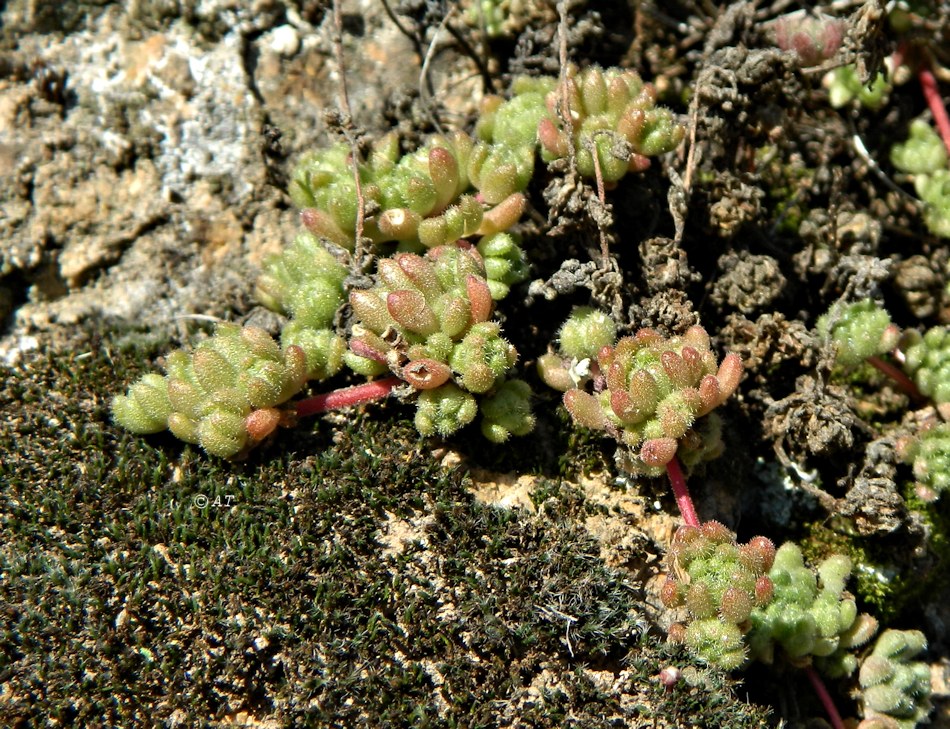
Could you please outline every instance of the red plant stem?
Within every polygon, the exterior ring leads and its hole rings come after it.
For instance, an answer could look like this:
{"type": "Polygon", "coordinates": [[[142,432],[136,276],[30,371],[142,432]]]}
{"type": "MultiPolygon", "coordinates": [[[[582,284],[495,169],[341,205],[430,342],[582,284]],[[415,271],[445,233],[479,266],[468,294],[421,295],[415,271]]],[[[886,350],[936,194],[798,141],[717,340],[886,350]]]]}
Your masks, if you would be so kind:
{"type": "Polygon", "coordinates": [[[678,507],[685,523],[690,526],[699,526],[700,522],[692,500],[689,493],[685,478],[678,460],[674,455],[674,458],[666,464],[667,473],[671,484],[678,507]]]}
{"type": "Polygon", "coordinates": [[[922,89],[923,94],[933,116],[935,124],[947,150],[950,154],[950,118],[938,89],[936,79],[933,73],[929,68],[922,66],[918,71],[918,76],[922,89]]]}
{"type": "Polygon", "coordinates": [[[381,399],[389,395],[394,388],[404,382],[400,378],[393,376],[359,385],[334,391],[321,395],[305,399],[296,403],[296,412],[298,416],[305,416],[352,406],[381,399]]]}
{"type": "Polygon", "coordinates": [[[845,729],[844,723],[824,683],[812,665],[807,665],[804,670],[826,712],[834,729],[845,729]]]}
{"type": "Polygon", "coordinates": [[[926,399],[921,393],[913,381],[900,369],[891,363],[873,355],[867,358],[867,362],[894,381],[898,388],[916,402],[921,402],[926,399]]]}

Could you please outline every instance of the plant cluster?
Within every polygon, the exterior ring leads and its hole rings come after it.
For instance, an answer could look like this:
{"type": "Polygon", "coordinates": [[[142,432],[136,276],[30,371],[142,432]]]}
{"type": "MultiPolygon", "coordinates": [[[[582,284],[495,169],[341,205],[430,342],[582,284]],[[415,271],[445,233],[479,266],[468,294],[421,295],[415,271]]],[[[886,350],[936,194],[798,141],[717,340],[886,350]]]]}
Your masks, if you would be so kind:
{"type": "Polygon", "coordinates": [[[889,313],[870,299],[849,304],[839,302],[817,320],[816,328],[823,339],[834,344],[836,361],[843,366],[850,367],[856,366],[871,357],[887,353],[897,345],[900,337],[900,331],[891,321],[889,313]]]}
{"type": "MultiPolygon", "coordinates": [[[[950,336],[945,326],[935,326],[923,333],[912,329],[902,332],[893,324],[887,311],[873,302],[867,300],[849,304],[837,304],[817,321],[817,328],[821,336],[836,347],[836,361],[850,368],[867,361],[891,377],[913,397],[930,399],[944,420],[950,410],[950,336]],[[900,368],[882,360],[878,356],[893,350],[899,353],[900,368]]],[[[903,461],[912,465],[914,475],[925,494],[932,498],[939,496],[950,484],[950,428],[944,421],[938,424],[928,422],[920,432],[900,440],[899,455],[903,461]]]]}
{"type": "Polygon", "coordinates": [[[578,171],[587,178],[597,176],[607,183],[616,182],[629,172],[641,172],[649,166],[649,158],[676,148],[684,137],[685,129],[674,121],[669,110],[655,106],[657,94],[654,85],[644,82],[634,71],[589,67],[579,71],[571,67],[568,73],[566,85],[548,93],[545,101],[548,115],[540,120],[537,130],[543,159],[549,161],[575,154],[578,171]],[[570,130],[560,123],[558,109],[566,101],[571,114],[570,130]]]}
{"type": "MultiPolygon", "coordinates": [[[[235,388],[229,379],[201,392],[201,403],[183,411],[194,428],[168,415],[161,376],[148,374],[114,402],[115,421],[138,432],[154,432],[166,428],[213,454],[232,457],[259,440],[259,430],[241,434],[237,420],[263,408],[286,422],[294,412],[273,410],[299,392],[306,381],[327,379],[345,367],[368,378],[390,371],[399,381],[387,380],[358,397],[369,399],[388,395],[401,382],[409,385],[417,405],[416,424],[421,434],[449,435],[482,414],[482,433],[496,443],[534,428],[528,384],[509,376],[518,356],[492,317],[495,304],[528,276],[529,262],[513,228],[526,208],[525,189],[533,176],[539,154],[547,160],[566,155],[570,143],[581,173],[612,183],[629,169],[645,169],[647,157],[671,150],[683,139],[684,130],[669,111],[655,107],[656,92],[633,72],[593,67],[580,72],[572,69],[564,87],[547,77],[515,79],[511,98],[486,97],[473,137],[461,131],[432,137],[417,150],[401,154],[398,136],[391,132],[372,144],[365,160],[354,160],[349,146],[340,144],[306,154],[294,172],[290,193],[306,229],[288,248],[266,260],[256,293],[261,304],[290,318],[279,336],[286,358],[304,355],[304,375],[294,370],[293,385],[281,388],[279,401],[228,405],[233,418],[214,415],[219,440],[204,436],[205,401],[223,387],[235,388]],[[327,245],[355,252],[358,232],[379,252],[374,283],[347,291],[348,269],[327,245]],[[568,100],[568,116],[578,120],[569,139],[556,122],[562,90],[568,100]],[[353,316],[339,318],[345,301],[353,316]],[[397,249],[390,256],[381,255],[386,244],[397,249]]],[[[356,395],[297,405],[300,413],[357,403],[356,395]]],[[[180,354],[170,359],[169,378],[193,380],[180,354]]],[[[223,327],[209,342],[218,343],[231,329],[223,327]]]]}
{"type": "Polygon", "coordinates": [[[913,729],[918,723],[926,720],[930,710],[930,671],[926,663],[910,661],[926,648],[927,642],[922,632],[914,630],[886,630],[878,638],[870,654],[863,660],[859,673],[860,697],[865,709],[866,720],[861,724],[861,729],[913,729]]]}
{"type": "Polygon", "coordinates": [[[712,351],[708,334],[699,326],[692,327],[683,336],[666,338],[652,329],[644,329],[613,343],[613,332],[597,312],[582,310],[575,313],[561,329],[560,356],[550,353],[539,360],[540,373],[546,384],[565,391],[563,402],[576,424],[592,429],[605,431],[636,454],[627,467],[632,472],[655,476],[663,473],[668,463],[676,456],[688,464],[716,457],[722,449],[717,422],[713,418],[697,428],[697,420],[708,415],[737,389],[742,372],[741,360],[734,354],[727,355],[720,364],[712,351]],[[593,359],[594,346],[600,346],[593,359]]]}
{"type": "MultiPolygon", "coordinates": [[[[376,245],[397,242],[402,249],[415,251],[447,244],[476,234],[485,235],[505,230],[516,223],[524,210],[525,198],[518,194],[497,195],[497,187],[475,184],[470,177],[474,140],[463,132],[433,137],[425,146],[409,154],[400,154],[398,136],[392,131],[373,144],[367,159],[357,164],[361,194],[366,206],[362,234],[376,245]]],[[[293,202],[303,210],[302,221],[311,232],[351,251],[355,245],[359,203],[350,148],[343,143],[305,155],[297,166],[289,189],[293,202]]]]}
{"type": "Polygon", "coordinates": [[[166,357],[166,376],[147,374],[129,388],[127,395],[118,395],[113,402],[113,413],[117,423],[135,433],[152,433],[167,429],[180,439],[200,446],[210,454],[226,458],[235,456],[270,434],[282,420],[283,414],[276,408],[300,392],[307,378],[307,359],[304,350],[295,344],[282,348],[261,328],[221,324],[214,335],[199,344],[192,354],[180,349],[166,357]]]}
{"type": "Polygon", "coordinates": [[[948,153],[944,142],[932,126],[922,119],[916,119],[911,123],[908,138],[903,142],[899,142],[891,148],[890,159],[895,168],[902,172],[912,175],[915,191],[924,204],[923,219],[928,229],[935,235],[950,239],[950,168],[948,168],[948,153]]]}
{"type": "Polygon", "coordinates": [[[535,425],[529,406],[530,390],[523,381],[505,383],[506,376],[517,360],[515,348],[502,337],[499,324],[490,320],[494,304],[480,256],[473,250],[450,245],[431,249],[424,257],[404,252],[379,261],[377,284],[372,289],[351,291],[350,302],[354,315],[350,348],[344,359],[351,369],[361,374],[376,375],[387,369],[418,391],[416,422],[419,433],[449,435],[473,420],[479,409],[475,396],[491,393],[485,401],[483,432],[490,440],[501,442],[511,434],[524,435],[535,425]]]}
{"type": "Polygon", "coordinates": [[[904,366],[908,373],[914,380],[921,393],[929,397],[939,406],[950,402],[950,333],[945,326],[934,326],[922,335],[917,330],[910,330],[904,335],[902,343],[905,358],[904,366]]]}
{"type": "Polygon", "coordinates": [[[664,604],[669,608],[686,607],[690,618],[688,625],[674,622],[669,631],[671,639],[685,643],[703,660],[727,670],[739,668],[746,663],[748,652],[744,635],[748,632],[753,611],[765,607],[773,600],[774,584],[768,573],[776,554],[774,544],[765,537],[757,537],[742,545],[737,544],[734,533],[718,522],[708,521],[698,526],[684,525],[677,530],[667,557],[673,576],[667,578],[661,593],[664,604]]]}
{"type": "MultiPolygon", "coordinates": [[[[830,104],[836,109],[856,103],[866,109],[877,112],[887,104],[894,83],[903,83],[911,74],[916,75],[937,131],[922,119],[914,120],[910,126],[908,138],[891,146],[889,157],[892,164],[898,171],[912,176],[916,193],[922,203],[924,223],[932,234],[942,237],[950,237],[950,170],[947,166],[947,155],[950,150],[950,119],[937,85],[934,55],[930,52],[920,52],[921,36],[914,33],[915,22],[921,22],[931,9],[924,4],[912,8],[902,2],[889,6],[887,21],[899,41],[894,53],[884,59],[883,69],[870,78],[862,79],[862,72],[856,64],[840,66],[828,72],[823,79],[823,84],[828,90],[830,104]]],[[[840,32],[834,29],[835,19],[827,16],[807,16],[803,14],[790,14],[776,23],[780,46],[796,48],[803,59],[803,65],[826,57],[825,48],[840,39],[840,32]]]]}
{"type": "Polygon", "coordinates": [[[265,262],[263,271],[257,282],[256,295],[259,301],[268,308],[290,318],[281,331],[282,346],[296,345],[303,349],[307,360],[307,380],[326,379],[342,369],[346,343],[332,325],[339,307],[344,303],[344,281],[348,272],[327,250],[319,238],[308,232],[301,232],[282,254],[270,256],[265,262]]]}
{"type": "Polygon", "coordinates": [[[504,35],[506,22],[508,14],[508,0],[476,0],[467,9],[465,17],[468,22],[477,27],[481,27],[489,38],[496,38],[504,35]]]}
{"type": "Polygon", "coordinates": [[[878,110],[887,103],[892,88],[887,75],[883,72],[879,72],[868,84],[862,83],[856,64],[851,64],[837,68],[827,73],[823,80],[824,85],[828,90],[830,103],[835,108],[840,108],[857,101],[861,106],[870,110],[878,110]]]}
{"type": "Polygon", "coordinates": [[[857,666],[857,659],[850,651],[865,644],[877,630],[877,620],[866,614],[859,614],[854,600],[844,589],[851,572],[851,561],[843,555],[830,555],[813,570],[805,565],[800,547],[792,543],[787,543],[778,549],[769,575],[774,586],[774,600],[751,617],[750,651],[753,657],[768,663],[774,661],[776,648],[780,647],[787,658],[794,662],[814,660],[824,674],[834,678],[850,675],[857,666]]]}
{"type": "Polygon", "coordinates": [[[677,576],[668,577],[661,594],[667,607],[685,607],[691,620],[685,625],[675,622],[670,629],[670,639],[687,643],[704,661],[729,670],[739,668],[751,659],[773,664],[778,647],[793,664],[816,662],[832,678],[852,674],[858,661],[849,651],[867,642],[876,630],[877,622],[868,615],[858,613],[853,599],[843,590],[852,566],[845,556],[835,555],[822,562],[815,571],[805,566],[800,548],[789,542],[777,550],[766,537],[756,537],[741,546],[736,541],[736,535],[718,522],[706,522],[697,527],[688,525],[679,528],[669,554],[670,571],[677,576]]]}
{"type": "Polygon", "coordinates": [[[802,67],[811,67],[833,58],[841,46],[846,29],[845,20],[822,14],[812,14],[805,10],[801,10],[781,16],[773,24],[776,44],[783,50],[795,52],[802,67]]]}
{"type": "Polygon", "coordinates": [[[934,424],[918,433],[899,442],[898,453],[903,462],[911,464],[916,481],[925,491],[921,494],[932,499],[937,497],[950,487],[950,423],[934,424]]]}

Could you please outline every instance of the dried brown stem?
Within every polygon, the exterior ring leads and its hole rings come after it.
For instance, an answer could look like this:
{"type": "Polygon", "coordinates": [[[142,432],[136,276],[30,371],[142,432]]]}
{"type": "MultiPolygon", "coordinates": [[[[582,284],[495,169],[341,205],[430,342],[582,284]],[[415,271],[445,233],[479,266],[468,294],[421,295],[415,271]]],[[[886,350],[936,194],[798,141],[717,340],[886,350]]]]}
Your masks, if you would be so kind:
{"type": "Polygon", "coordinates": [[[338,92],[341,115],[341,129],[351,149],[350,161],[353,174],[357,199],[357,213],[354,248],[351,264],[351,274],[362,274],[363,244],[363,234],[365,210],[365,199],[363,195],[359,172],[360,154],[356,138],[353,132],[353,122],[347,87],[342,38],[342,25],[341,0],[333,0],[333,9],[334,31],[333,46],[338,69],[338,92]]]}

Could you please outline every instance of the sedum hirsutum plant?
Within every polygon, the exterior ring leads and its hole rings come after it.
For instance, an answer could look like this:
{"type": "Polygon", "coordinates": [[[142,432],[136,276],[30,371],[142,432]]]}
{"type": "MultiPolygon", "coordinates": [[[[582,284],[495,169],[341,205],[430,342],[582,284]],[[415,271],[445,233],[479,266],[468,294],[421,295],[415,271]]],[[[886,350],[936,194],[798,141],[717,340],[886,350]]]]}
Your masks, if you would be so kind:
{"type": "Polygon", "coordinates": [[[889,313],[869,299],[847,304],[839,302],[817,320],[817,330],[824,340],[833,343],[836,348],[836,361],[843,366],[852,367],[864,362],[867,358],[883,354],[891,350],[897,345],[900,335],[898,328],[892,324],[889,313]]]}
{"type": "MultiPolygon", "coordinates": [[[[427,145],[412,153],[400,155],[398,137],[391,132],[374,144],[367,160],[358,164],[361,193],[368,208],[361,233],[376,244],[394,242],[409,250],[439,246],[476,234],[486,235],[504,230],[515,224],[524,210],[524,196],[516,194],[495,199],[488,205],[476,198],[477,189],[471,185],[469,170],[474,141],[462,131],[450,135],[433,137],[427,145]]],[[[290,190],[292,201],[303,210],[302,222],[311,232],[349,250],[354,248],[359,204],[349,148],[341,144],[306,155],[296,168],[290,190]]]]}
{"type": "Polygon", "coordinates": [[[750,657],[768,663],[774,661],[777,647],[791,662],[814,661],[826,676],[837,677],[850,675],[857,666],[857,660],[851,651],[867,642],[877,629],[877,621],[867,614],[858,613],[855,601],[845,590],[852,566],[850,560],[842,555],[830,555],[813,570],[806,566],[800,548],[793,543],[786,543],[777,550],[769,575],[774,587],[773,599],[766,606],[752,613],[749,639],[750,657]]]}
{"type": "Polygon", "coordinates": [[[324,379],[341,371],[346,344],[345,340],[333,329],[333,320],[344,301],[344,281],[349,271],[326,248],[319,238],[308,232],[303,232],[281,253],[270,256],[264,263],[263,271],[257,283],[256,294],[259,301],[268,308],[292,318],[281,330],[280,341],[284,347],[295,345],[305,352],[307,365],[307,379],[324,379]]]}
{"type": "Polygon", "coordinates": [[[590,310],[580,310],[562,327],[560,341],[561,358],[551,353],[539,360],[540,374],[548,385],[565,391],[563,402],[574,421],[581,426],[606,432],[635,453],[626,465],[631,472],[654,476],[661,475],[670,461],[677,457],[688,465],[717,456],[721,449],[716,423],[709,417],[705,423],[696,423],[725,401],[737,388],[742,372],[741,359],[729,353],[720,364],[711,349],[709,336],[700,326],[691,327],[684,335],[667,338],[650,329],[642,329],[632,336],[624,337],[615,343],[602,344],[593,357],[594,345],[614,339],[610,326],[590,310]]]}
{"type": "MultiPolygon", "coordinates": [[[[502,332],[504,299],[528,276],[531,263],[516,226],[524,213],[539,160],[548,163],[547,175],[563,174],[570,158],[579,174],[610,187],[681,143],[685,130],[670,111],[656,106],[656,90],[631,70],[592,68],[565,70],[565,81],[543,77],[515,79],[509,97],[486,96],[472,136],[460,131],[428,137],[418,148],[406,150],[394,133],[374,141],[363,159],[353,160],[350,146],[336,144],[304,156],[294,172],[290,193],[306,230],[280,253],[265,260],[256,291],[259,302],[285,318],[278,340],[258,328],[224,324],[191,351],[177,351],[166,357],[165,374],[148,373],[112,402],[116,423],[138,434],[166,430],[216,456],[238,459],[277,428],[302,416],[394,395],[415,405],[415,427],[423,436],[447,436],[477,422],[483,436],[496,444],[534,429],[531,387],[516,375],[518,353],[502,332]],[[296,400],[307,385],[345,370],[371,381],[296,400]]],[[[709,664],[730,670],[752,661],[786,661],[840,677],[855,672],[855,651],[877,628],[872,618],[860,614],[845,587],[851,563],[833,555],[812,570],[793,544],[776,549],[764,536],[739,545],[734,533],[718,522],[699,522],[679,463],[689,466],[721,453],[720,421],[713,411],[737,390],[744,366],[735,353],[717,358],[705,329],[696,326],[669,338],[649,328],[618,338],[618,323],[597,308],[579,307],[558,331],[557,349],[538,358],[540,378],[560,392],[573,423],[605,433],[622,445],[617,462],[632,476],[668,475],[685,524],[674,537],[663,602],[688,614],[669,631],[709,664]]],[[[885,312],[864,303],[835,309],[818,322],[824,338],[837,343],[839,362],[851,365],[895,347],[897,334],[885,312]]],[[[926,711],[921,693],[905,680],[892,650],[887,669],[861,671],[867,715],[901,721],[926,711]]],[[[917,451],[938,454],[914,472],[927,475],[943,469],[938,450],[922,440],[917,451]]],[[[910,359],[918,374],[940,370],[941,354],[910,359]]],[[[942,375],[921,375],[921,382],[938,381],[942,375]]]]}
{"type": "Polygon", "coordinates": [[[539,125],[546,115],[545,97],[554,87],[557,80],[547,77],[530,78],[518,77],[512,84],[513,97],[506,102],[502,97],[491,95],[483,99],[475,132],[478,141],[473,150],[469,172],[474,183],[488,202],[501,200],[511,194],[524,190],[532,177],[536,160],[539,125]]]}
{"type": "Polygon", "coordinates": [[[913,436],[901,440],[898,444],[898,453],[902,461],[912,464],[913,472],[918,484],[924,489],[921,495],[936,498],[950,487],[950,423],[938,423],[913,436]]]}
{"type": "Polygon", "coordinates": [[[506,297],[512,286],[527,280],[529,273],[529,263],[520,243],[520,235],[508,232],[499,232],[479,238],[476,248],[482,258],[485,269],[486,280],[493,299],[497,301],[506,297]]]}
{"type": "Polygon", "coordinates": [[[686,607],[690,619],[686,625],[675,623],[669,629],[671,639],[685,643],[703,660],[727,670],[737,669],[746,663],[747,655],[745,637],[753,610],[768,605],[772,599],[774,588],[768,573],[775,557],[775,546],[766,537],[757,537],[740,546],[736,541],[734,533],[718,522],[710,521],[697,526],[685,525],[677,530],[667,557],[673,573],[665,581],[661,594],[664,604],[670,608],[686,607]]]}
{"type": "MultiPolygon", "coordinates": [[[[868,361],[890,376],[915,399],[929,398],[944,419],[950,411],[950,335],[944,326],[933,327],[923,334],[913,329],[902,332],[892,323],[887,312],[871,300],[848,304],[837,304],[817,321],[818,332],[825,340],[836,344],[836,362],[849,367],[868,361]],[[877,356],[896,348],[899,352],[903,370],[880,361],[877,356]]],[[[945,423],[937,424],[927,423],[918,433],[900,439],[898,449],[901,460],[912,465],[922,496],[936,499],[950,484],[950,431],[945,423]]]]}
{"type": "Polygon", "coordinates": [[[344,281],[349,271],[326,248],[318,237],[306,231],[298,235],[289,247],[265,260],[262,274],[256,283],[256,298],[267,308],[293,318],[304,326],[314,329],[329,328],[337,311],[344,302],[344,281]]]}
{"type": "Polygon", "coordinates": [[[783,15],[771,24],[776,43],[782,50],[795,52],[802,67],[811,67],[833,58],[842,44],[846,28],[846,22],[839,18],[802,10],[783,15]]]}
{"type": "Polygon", "coordinates": [[[566,89],[556,88],[547,94],[545,101],[549,114],[541,120],[538,129],[542,158],[546,161],[567,157],[572,145],[579,172],[586,177],[600,176],[606,183],[616,182],[629,172],[643,171],[651,164],[648,158],[670,151],[678,146],[685,134],[685,129],[668,109],[656,106],[656,89],[652,84],[644,82],[637,73],[631,70],[591,66],[579,71],[572,67],[568,71],[566,89]],[[558,113],[558,107],[566,97],[572,128],[565,129],[558,113]]]}
{"type": "Polygon", "coordinates": [[[675,535],[668,559],[672,571],[660,593],[666,607],[686,609],[690,619],[684,624],[675,622],[669,629],[670,639],[687,644],[703,661],[727,670],[739,669],[751,659],[773,664],[779,651],[790,662],[801,665],[813,662],[827,675],[834,677],[850,675],[858,665],[853,651],[868,641],[877,629],[877,622],[869,615],[858,613],[854,600],[844,590],[851,567],[849,560],[841,555],[830,556],[813,570],[805,565],[799,547],[788,542],[777,550],[767,537],[755,537],[745,544],[738,544],[734,533],[714,520],[697,526],[683,525],[675,535]]]}
{"type": "Polygon", "coordinates": [[[908,140],[896,144],[891,148],[890,155],[891,162],[898,170],[913,175],[913,183],[917,194],[924,203],[923,218],[926,225],[933,234],[942,237],[950,237],[950,172],[947,149],[937,132],[924,120],[918,119],[911,122],[908,140]]]}
{"type": "Polygon", "coordinates": [[[866,720],[860,726],[869,729],[912,729],[929,715],[931,687],[929,667],[923,662],[911,660],[927,648],[926,637],[918,630],[889,630],[883,631],[876,641],[870,654],[863,660],[859,671],[860,699],[864,707],[866,720]]]}
{"type": "Polygon", "coordinates": [[[886,104],[891,90],[891,85],[886,74],[880,71],[868,84],[862,83],[856,66],[852,64],[839,67],[827,73],[823,80],[824,86],[828,89],[830,102],[833,107],[838,108],[843,107],[855,101],[867,109],[876,110],[886,104]]]}
{"type": "Polygon", "coordinates": [[[191,354],[179,349],[166,357],[166,377],[149,373],[130,387],[128,393],[114,397],[113,412],[117,423],[136,433],[152,433],[167,429],[182,440],[199,445],[210,454],[227,458],[235,456],[265,437],[281,422],[283,416],[278,408],[301,390],[307,378],[307,364],[305,352],[295,344],[281,348],[266,331],[256,327],[241,327],[231,324],[220,324],[214,335],[200,343],[191,354]]]}
{"type": "Polygon", "coordinates": [[[937,406],[950,403],[950,333],[945,326],[937,326],[930,329],[922,335],[915,330],[910,330],[904,334],[902,343],[905,354],[905,368],[923,394],[933,399],[937,406]]]}
{"type": "Polygon", "coordinates": [[[574,155],[580,175],[613,184],[629,172],[641,172],[649,166],[650,158],[675,149],[685,136],[685,128],[668,109],[656,106],[656,89],[632,70],[608,69],[592,66],[579,71],[573,66],[568,69],[565,86],[560,86],[554,78],[517,78],[512,85],[513,96],[508,102],[494,95],[484,100],[476,134],[480,140],[472,154],[471,177],[490,203],[527,186],[538,146],[542,160],[548,162],[574,155]],[[566,130],[561,114],[569,114],[572,128],[566,130]]]}
{"type": "Polygon", "coordinates": [[[421,393],[417,405],[416,425],[421,433],[447,435],[472,421],[479,410],[474,396],[492,392],[496,399],[488,408],[493,426],[484,431],[493,440],[505,440],[511,432],[525,434],[534,424],[527,406],[530,390],[507,388],[502,399],[512,405],[507,415],[499,413],[498,389],[517,360],[515,348],[501,336],[501,327],[490,319],[495,307],[481,258],[476,250],[444,245],[429,251],[423,256],[403,252],[379,262],[378,283],[373,289],[350,292],[350,302],[355,318],[346,361],[353,370],[370,375],[389,370],[421,393]]]}

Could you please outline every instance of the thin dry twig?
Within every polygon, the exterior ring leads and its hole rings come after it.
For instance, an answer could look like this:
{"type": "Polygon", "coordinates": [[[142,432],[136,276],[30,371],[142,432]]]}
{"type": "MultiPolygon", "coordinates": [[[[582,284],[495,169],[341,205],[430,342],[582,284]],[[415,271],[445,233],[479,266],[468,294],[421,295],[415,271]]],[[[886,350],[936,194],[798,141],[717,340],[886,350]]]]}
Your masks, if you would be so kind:
{"type": "MultiPolygon", "coordinates": [[[[559,18],[558,32],[559,42],[559,59],[560,63],[559,82],[560,103],[558,111],[568,139],[573,140],[573,119],[571,115],[569,96],[567,82],[568,57],[567,48],[567,4],[565,0],[559,0],[557,7],[559,18]]],[[[568,160],[570,173],[576,176],[576,163],[574,146],[572,142],[568,146],[568,160]]]]}
{"type": "MultiPolygon", "coordinates": [[[[420,71],[419,82],[419,90],[420,98],[428,102],[433,97],[433,86],[429,74],[430,63],[435,56],[439,37],[443,29],[447,27],[449,19],[455,9],[450,8],[438,26],[426,51],[420,71]]],[[[433,111],[430,103],[426,103],[426,110],[436,130],[441,134],[444,133],[436,116],[433,111]]]]}
{"type": "Polygon", "coordinates": [[[333,0],[334,37],[333,42],[339,77],[338,90],[339,102],[341,113],[340,128],[351,149],[350,161],[353,174],[357,199],[357,213],[354,250],[351,259],[351,273],[360,275],[363,271],[363,234],[365,210],[365,204],[359,172],[360,153],[356,137],[354,133],[351,109],[348,96],[342,39],[342,15],[340,7],[340,0],[333,0]]]}
{"type": "Polygon", "coordinates": [[[476,52],[456,28],[450,24],[446,23],[446,29],[463,51],[475,64],[481,77],[483,85],[483,92],[487,94],[493,94],[497,92],[492,76],[483,60],[476,52]]]}
{"type": "MultiPolygon", "coordinates": [[[[604,210],[607,210],[605,195],[605,191],[599,158],[595,142],[591,141],[591,152],[595,173],[595,177],[599,202],[604,210]]],[[[606,267],[609,254],[609,249],[607,237],[602,225],[598,219],[598,228],[602,258],[606,267]]]]}

